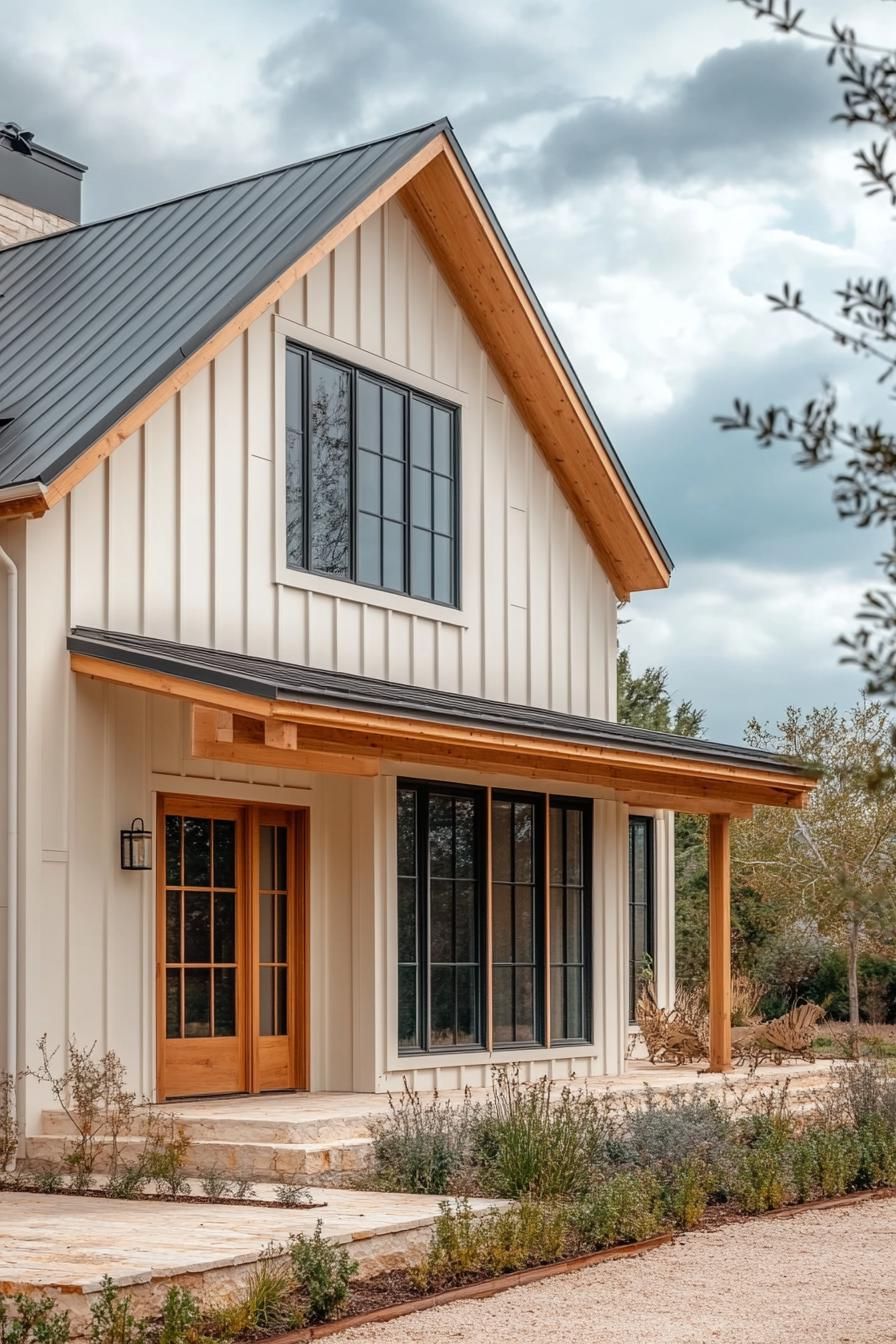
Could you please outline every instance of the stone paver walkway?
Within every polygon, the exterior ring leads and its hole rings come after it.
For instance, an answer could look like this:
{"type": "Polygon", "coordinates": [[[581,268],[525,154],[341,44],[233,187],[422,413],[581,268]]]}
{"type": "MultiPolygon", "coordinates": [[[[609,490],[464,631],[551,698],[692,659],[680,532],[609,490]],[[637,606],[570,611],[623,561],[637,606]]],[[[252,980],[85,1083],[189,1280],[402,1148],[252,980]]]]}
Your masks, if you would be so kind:
{"type": "MultiPolygon", "coordinates": [[[[325,1235],[336,1241],[354,1243],[354,1253],[375,1252],[377,1239],[394,1245],[397,1235],[429,1227],[439,1211],[439,1199],[434,1197],[329,1189],[310,1192],[327,1207],[300,1209],[122,1200],[0,1192],[0,1284],[7,1290],[27,1286],[56,1287],[87,1294],[96,1291],[104,1274],[123,1287],[188,1273],[205,1274],[214,1270],[253,1263],[271,1242],[284,1243],[292,1233],[312,1233],[319,1219],[325,1235]]],[[[489,1201],[473,1201],[484,1209],[489,1201]]]]}

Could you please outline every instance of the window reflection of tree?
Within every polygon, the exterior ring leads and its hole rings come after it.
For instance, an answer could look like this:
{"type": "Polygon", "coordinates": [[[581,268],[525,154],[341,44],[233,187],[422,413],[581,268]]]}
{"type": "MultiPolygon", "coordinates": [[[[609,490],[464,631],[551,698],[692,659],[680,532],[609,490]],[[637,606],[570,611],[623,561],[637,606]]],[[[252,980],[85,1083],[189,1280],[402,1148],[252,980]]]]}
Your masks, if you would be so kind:
{"type": "Polygon", "coordinates": [[[310,462],[310,567],[320,572],[345,575],[349,572],[350,548],[350,377],[348,372],[314,360],[311,371],[310,462]]]}
{"type": "Polygon", "coordinates": [[[304,543],[304,500],[303,496],[304,478],[304,467],[302,451],[302,434],[297,430],[287,426],[286,437],[286,532],[287,564],[291,567],[305,567],[304,543]]]}

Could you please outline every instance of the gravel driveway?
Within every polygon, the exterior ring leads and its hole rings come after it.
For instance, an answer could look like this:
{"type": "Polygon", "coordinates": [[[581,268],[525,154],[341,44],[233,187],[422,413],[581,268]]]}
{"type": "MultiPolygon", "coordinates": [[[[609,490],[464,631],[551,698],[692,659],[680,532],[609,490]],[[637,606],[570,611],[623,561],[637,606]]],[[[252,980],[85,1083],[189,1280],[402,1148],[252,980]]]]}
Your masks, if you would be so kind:
{"type": "Polygon", "coordinates": [[[546,1344],[589,1341],[624,1344],[702,1344],[703,1340],[733,1344],[879,1344],[896,1342],[896,1199],[884,1199],[837,1211],[806,1213],[782,1219],[762,1219],[729,1226],[719,1231],[684,1234],[671,1245],[633,1259],[617,1261],[507,1292],[481,1302],[464,1302],[404,1317],[386,1325],[360,1328],[345,1335],[347,1344],[379,1344],[479,1340],[495,1343],[541,1339],[546,1344]]]}

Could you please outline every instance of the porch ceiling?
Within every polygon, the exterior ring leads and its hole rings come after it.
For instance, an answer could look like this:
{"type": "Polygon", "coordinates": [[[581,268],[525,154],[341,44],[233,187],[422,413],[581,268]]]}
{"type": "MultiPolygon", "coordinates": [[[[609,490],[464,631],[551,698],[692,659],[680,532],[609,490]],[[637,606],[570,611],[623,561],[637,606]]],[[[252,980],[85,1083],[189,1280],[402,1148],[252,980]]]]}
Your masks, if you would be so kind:
{"type": "Polygon", "coordinates": [[[648,731],[582,717],[286,664],[235,653],[192,647],[146,637],[76,627],[68,641],[72,669],[78,673],[191,702],[193,755],[306,770],[375,775],[384,761],[503,774],[609,788],[632,806],[707,813],[749,814],[754,805],[803,807],[816,778],[802,763],[768,753],[648,731]]]}

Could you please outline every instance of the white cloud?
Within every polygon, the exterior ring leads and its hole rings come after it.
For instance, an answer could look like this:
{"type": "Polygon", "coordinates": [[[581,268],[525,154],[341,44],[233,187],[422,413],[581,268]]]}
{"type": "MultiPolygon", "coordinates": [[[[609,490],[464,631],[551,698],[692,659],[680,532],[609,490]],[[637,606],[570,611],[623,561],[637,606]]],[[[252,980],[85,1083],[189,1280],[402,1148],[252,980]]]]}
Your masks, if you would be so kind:
{"type": "Polygon", "coordinates": [[[620,629],[620,642],[631,649],[636,669],[660,663],[670,671],[670,684],[676,697],[690,698],[708,711],[707,729],[711,735],[736,740],[748,718],[777,719],[788,705],[849,704],[859,692],[862,679],[858,671],[838,663],[837,637],[851,630],[864,585],[845,569],[770,570],[725,562],[688,564],[675,574],[669,592],[637,595],[622,617],[630,622],[620,629]]]}

